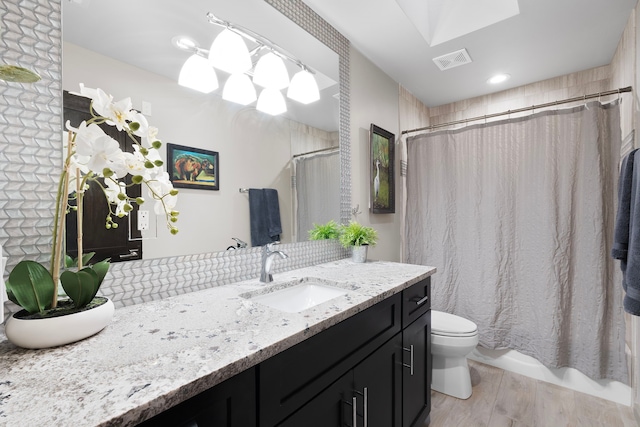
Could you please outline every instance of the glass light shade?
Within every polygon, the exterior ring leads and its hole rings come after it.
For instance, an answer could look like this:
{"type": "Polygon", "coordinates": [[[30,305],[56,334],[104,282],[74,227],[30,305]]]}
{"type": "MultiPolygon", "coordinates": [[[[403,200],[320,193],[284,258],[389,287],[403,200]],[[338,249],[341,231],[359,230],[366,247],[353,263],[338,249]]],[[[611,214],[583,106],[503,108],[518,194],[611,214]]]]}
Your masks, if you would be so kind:
{"type": "Polygon", "coordinates": [[[284,98],[282,94],[279,90],[272,88],[264,88],[261,93],[257,103],[256,109],[265,113],[272,115],[278,115],[283,113],[287,111],[286,104],[284,98]]]}
{"type": "Polygon", "coordinates": [[[286,88],[289,84],[289,76],[286,68],[281,58],[272,52],[269,52],[260,58],[255,68],[254,73],[253,82],[257,85],[267,88],[273,88],[278,90],[286,88]]]}
{"type": "Polygon", "coordinates": [[[319,89],[316,81],[312,74],[306,70],[302,70],[293,76],[292,80],[287,92],[287,97],[303,104],[308,104],[316,101],[320,99],[319,89]]]}
{"type": "Polygon", "coordinates": [[[189,57],[182,67],[180,72],[178,81],[179,85],[183,86],[205,93],[209,93],[218,88],[219,85],[215,71],[207,59],[194,53],[193,55],[189,57]]]}
{"type": "Polygon", "coordinates": [[[223,91],[223,99],[246,106],[256,100],[256,90],[249,77],[243,73],[238,73],[230,75],[226,82],[223,91]]]}
{"type": "Polygon", "coordinates": [[[224,29],[215,39],[212,44],[210,49],[208,58],[212,65],[216,68],[232,74],[248,71],[252,65],[248,49],[242,37],[228,29],[224,29]]]}

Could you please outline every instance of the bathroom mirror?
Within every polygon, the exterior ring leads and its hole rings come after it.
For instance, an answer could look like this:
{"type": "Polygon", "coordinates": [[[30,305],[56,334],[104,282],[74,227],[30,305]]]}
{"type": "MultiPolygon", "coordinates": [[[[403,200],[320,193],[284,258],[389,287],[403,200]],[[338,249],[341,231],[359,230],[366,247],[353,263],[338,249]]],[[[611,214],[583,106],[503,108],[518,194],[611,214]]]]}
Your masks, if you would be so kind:
{"type": "MultiPolygon", "coordinates": [[[[181,189],[178,208],[181,212],[180,233],[174,237],[161,228],[152,239],[143,241],[143,258],[152,258],[220,251],[234,244],[233,236],[250,243],[248,194],[239,190],[249,188],[276,188],[279,193],[284,242],[307,240],[294,228],[295,202],[291,181],[292,168],[298,155],[339,145],[339,55],[262,0],[199,0],[184,2],[173,0],[120,0],[105,2],[93,0],[63,1],[63,89],[77,92],[80,81],[89,87],[100,87],[118,99],[131,96],[134,108],[142,110],[151,124],[159,128],[159,137],[164,142],[220,152],[220,191],[181,189]],[[207,22],[207,12],[260,34],[281,47],[314,70],[321,89],[321,101],[307,106],[287,100],[288,114],[275,117],[256,111],[254,104],[244,107],[221,100],[225,74],[217,71],[220,87],[214,93],[204,94],[179,86],[176,81],[181,67],[190,54],[177,48],[172,42],[173,37],[187,36],[205,50],[222,29],[207,22]]],[[[345,188],[336,188],[338,192],[350,191],[345,188]]]]}

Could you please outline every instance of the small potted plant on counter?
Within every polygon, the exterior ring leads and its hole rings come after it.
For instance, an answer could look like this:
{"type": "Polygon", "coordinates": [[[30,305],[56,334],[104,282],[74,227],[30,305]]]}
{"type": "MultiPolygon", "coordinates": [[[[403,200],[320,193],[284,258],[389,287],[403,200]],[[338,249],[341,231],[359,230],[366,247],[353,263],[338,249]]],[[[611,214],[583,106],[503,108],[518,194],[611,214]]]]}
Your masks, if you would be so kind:
{"type": "Polygon", "coordinates": [[[319,240],[334,239],[338,239],[340,234],[340,225],[333,220],[331,220],[325,224],[314,224],[314,228],[309,231],[309,240],[319,240]]]}
{"type": "Polygon", "coordinates": [[[355,262],[364,263],[367,259],[367,250],[369,246],[375,246],[378,238],[376,230],[370,227],[365,226],[355,221],[351,221],[348,225],[343,225],[340,230],[340,235],[339,240],[343,247],[347,248],[352,247],[352,260],[355,262]]]}

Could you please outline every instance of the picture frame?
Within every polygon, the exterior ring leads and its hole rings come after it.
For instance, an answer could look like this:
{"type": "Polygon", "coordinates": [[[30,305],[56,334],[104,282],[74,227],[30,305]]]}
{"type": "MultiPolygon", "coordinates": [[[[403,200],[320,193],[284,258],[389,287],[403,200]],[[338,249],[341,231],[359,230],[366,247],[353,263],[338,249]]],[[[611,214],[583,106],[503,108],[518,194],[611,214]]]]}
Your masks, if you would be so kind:
{"type": "Polygon", "coordinates": [[[395,153],[395,135],[371,123],[370,130],[370,212],[378,214],[395,213],[395,173],[394,169],[395,153]]]}
{"type": "Polygon", "coordinates": [[[167,169],[172,183],[175,188],[187,188],[209,190],[219,190],[220,186],[219,163],[219,153],[214,151],[168,143],[167,146],[167,169]]]}

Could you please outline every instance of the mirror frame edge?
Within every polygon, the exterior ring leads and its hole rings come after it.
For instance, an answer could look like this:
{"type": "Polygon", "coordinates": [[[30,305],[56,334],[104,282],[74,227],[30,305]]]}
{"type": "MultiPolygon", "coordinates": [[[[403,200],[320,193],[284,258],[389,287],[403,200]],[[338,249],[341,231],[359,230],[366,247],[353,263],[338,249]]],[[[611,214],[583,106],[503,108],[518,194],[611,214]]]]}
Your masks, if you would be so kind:
{"type": "Polygon", "coordinates": [[[263,0],[288,18],[297,25],[309,33],[339,55],[339,86],[340,90],[339,103],[339,134],[341,183],[340,188],[340,223],[347,224],[351,219],[351,186],[350,123],[350,43],[348,39],[315,12],[301,0],[263,0]]]}

